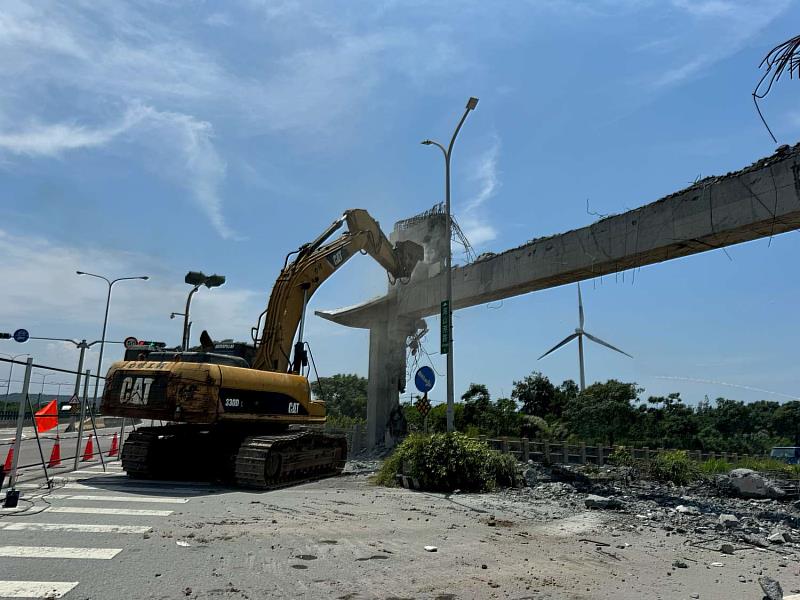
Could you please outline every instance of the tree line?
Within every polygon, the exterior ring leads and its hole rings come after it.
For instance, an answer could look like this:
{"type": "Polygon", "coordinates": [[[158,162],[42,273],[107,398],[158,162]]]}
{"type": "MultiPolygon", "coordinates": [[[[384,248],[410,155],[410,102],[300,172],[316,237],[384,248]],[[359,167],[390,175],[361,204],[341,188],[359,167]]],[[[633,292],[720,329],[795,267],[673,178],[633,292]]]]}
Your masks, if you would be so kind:
{"type": "MultiPolygon", "coordinates": [[[[525,437],[532,439],[582,441],[594,444],[599,443],[757,454],[768,452],[773,446],[800,445],[800,401],[779,402],[763,400],[748,403],[721,397],[712,402],[706,397],[695,405],[686,404],[678,393],[661,396],[642,397],[644,390],[636,384],[612,380],[594,383],[581,392],[572,379],[555,386],[543,373],[535,372],[514,383],[510,397],[493,399],[485,385],[473,382],[454,405],[455,428],[470,435],[525,437]]],[[[348,425],[366,420],[367,379],[354,375],[339,375],[320,379],[325,393],[321,395],[319,383],[312,384],[316,396],[326,399],[331,424],[348,425]]],[[[428,416],[428,431],[437,432],[446,430],[446,405],[440,404],[433,407],[428,416]]],[[[423,419],[411,402],[402,402],[401,406],[410,431],[423,430],[423,419]]]]}

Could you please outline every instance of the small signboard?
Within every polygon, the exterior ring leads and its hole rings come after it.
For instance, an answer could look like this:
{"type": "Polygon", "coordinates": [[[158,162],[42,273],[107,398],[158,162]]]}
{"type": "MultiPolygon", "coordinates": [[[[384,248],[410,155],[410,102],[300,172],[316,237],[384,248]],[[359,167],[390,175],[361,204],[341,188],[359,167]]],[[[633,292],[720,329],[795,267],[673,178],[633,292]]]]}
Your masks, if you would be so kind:
{"type": "Polygon", "coordinates": [[[130,336],[124,339],[124,345],[126,348],[130,348],[135,346],[138,345],[138,340],[136,337],[130,336]]]}
{"type": "Polygon", "coordinates": [[[433,389],[435,382],[435,374],[432,368],[428,365],[419,368],[415,375],[415,385],[418,390],[423,393],[426,393],[433,389]]]}
{"type": "Polygon", "coordinates": [[[13,339],[18,342],[22,343],[26,342],[29,338],[29,332],[25,329],[20,328],[16,330],[13,334],[13,339]]]}
{"type": "Polygon", "coordinates": [[[426,393],[417,399],[415,406],[418,411],[423,417],[427,417],[427,416],[431,409],[431,406],[426,393]]]}
{"type": "Polygon", "coordinates": [[[440,354],[448,354],[449,352],[451,342],[450,338],[451,330],[451,313],[448,300],[441,301],[440,316],[440,354]]]}

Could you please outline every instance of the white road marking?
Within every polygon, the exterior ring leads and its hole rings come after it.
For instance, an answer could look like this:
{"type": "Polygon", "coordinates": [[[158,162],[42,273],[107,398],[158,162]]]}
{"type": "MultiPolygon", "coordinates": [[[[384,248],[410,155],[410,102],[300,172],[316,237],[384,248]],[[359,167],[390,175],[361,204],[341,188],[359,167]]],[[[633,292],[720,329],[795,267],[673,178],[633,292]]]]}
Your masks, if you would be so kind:
{"type": "Polygon", "coordinates": [[[0,529],[8,531],[62,531],[84,533],[122,533],[139,534],[146,533],[152,530],[152,527],[146,526],[118,525],[90,524],[50,523],[13,522],[5,523],[0,522],[0,529]]]}
{"type": "Polygon", "coordinates": [[[72,472],[72,474],[85,475],[92,475],[96,476],[99,475],[115,477],[125,476],[125,471],[114,471],[108,470],[104,471],[101,469],[82,469],[72,472]]]}
{"type": "Polygon", "coordinates": [[[66,506],[64,507],[50,507],[43,512],[56,513],[87,514],[118,515],[137,516],[166,516],[171,515],[174,511],[166,510],[134,509],[100,508],[88,507],[74,507],[66,506]]]}
{"type": "Polygon", "coordinates": [[[95,495],[71,495],[51,494],[47,496],[48,499],[63,500],[98,501],[109,502],[160,503],[180,504],[184,504],[188,502],[188,498],[165,497],[143,496],[117,496],[95,495]]]}
{"type": "Polygon", "coordinates": [[[79,582],[55,582],[33,581],[16,581],[0,580],[0,597],[7,598],[59,598],[66,594],[78,585],[79,582]]]}
{"type": "MultiPolygon", "coordinates": [[[[154,497],[161,497],[162,491],[165,497],[182,497],[188,495],[192,496],[201,495],[212,489],[206,484],[200,484],[194,487],[189,486],[179,487],[164,487],[157,485],[129,485],[124,482],[104,484],[103,487],[94,486],[81,483],[71,482],[53,486],[55,491],[66,490],[100,491],[115,492],[159,492],[159,495],[154,497]],[[174,493],[179,496],[170,496],[169,493],[174,493]]],[[[20,489],[36,490],[46,492],[47,488],[41,484],[30,483],[24,484],[20,483],[16,487],[20,489]]]]}
{"type": "Polygon", "coordinates": [[[65,547],[39,546],[0,546],[0,557],[17,558],[52,558],[75,559],[92,559],[109,560],[123,550],[120,548],[87,548],[65,547]]]}

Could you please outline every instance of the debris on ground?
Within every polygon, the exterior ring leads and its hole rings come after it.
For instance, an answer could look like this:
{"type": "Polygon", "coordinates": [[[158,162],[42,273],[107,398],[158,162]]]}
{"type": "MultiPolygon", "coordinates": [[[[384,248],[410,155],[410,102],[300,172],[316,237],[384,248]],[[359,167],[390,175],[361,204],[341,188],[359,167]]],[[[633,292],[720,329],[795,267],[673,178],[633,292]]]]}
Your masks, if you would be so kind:
{"type": "Polygon", "coordinates": [[[758,581],[764,593],[767,600],[784,600],[783,592],[779,582],[769,577],[763,576],[765,577],[760,577],[758,581]]]}
{"type": "Polygon", "coordinates": [[[690,537],[689,543],[726,555],[738,554],[740,550],[767,550],[800,557],[800,502],[780,493],[779,483],[762,474],[746,469],[735,469],[728,474],[682,486],[641,478],[633,468],[610,465],[565,465],[549,466],[529,461],[519,467],[521,488],[511,488],[502,492],[504,498],[517,502],[558,501],[566,514],[589,510],[615,511],[618,529],[620,520],[635,529],[645,527],[663,531],[665,535],[680,534],[690,537]],[[722,481],[748,482],[741,490],[762,489],[763,496],[733,488],[722,481]]]}

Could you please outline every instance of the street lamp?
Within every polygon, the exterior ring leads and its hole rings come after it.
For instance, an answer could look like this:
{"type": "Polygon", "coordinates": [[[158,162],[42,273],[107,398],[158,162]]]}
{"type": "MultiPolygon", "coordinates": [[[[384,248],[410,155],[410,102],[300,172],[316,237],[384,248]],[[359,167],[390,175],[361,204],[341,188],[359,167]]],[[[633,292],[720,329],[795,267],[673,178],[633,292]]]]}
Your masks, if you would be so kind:
{"type": "Polygon", "coordinates": [[[177,314],[182,314],[184,317],[183,333],[181,346],[183,351],[188,351],[189,343],[189,319],[191,299],[201,286],[204,285],[208,288],[218,287],[222,285],[226,282],[225,276],[215,274],[208,276],[201,272],[197,272],[189,271],[185,277],[185,283],[189,284],[193,286],[192,290],[189,292],[184,313],[172,313],[171,318],[177,314]]]}
{"type": "Polygon", "coordinates": [[[81,271],[75,271],[78,276],[84,275],[104,280],[108,285],[107,299],[104,318],[100,350],[96,375],[93,399],[93,406],[96,406],[99,382],[101,374],[102,363],[107,325],[109,310],[112,288],[114,284],[120,281],[131,280],[148,280],[150,276],[145,276],[123,277],[111,280],[103,276],[81,271]]]}
{"type": "MultiPolygon", "coordinates": [[[[14,362],[9,363],[9,373],[5,398],[5,402],[8,403],[9,396],[10,392],[10,385],[12,377],[14,362]]],[[[1,355],[9,357],[13,361],[22,356],[30,357],[31,355],[28,353],[23,353],[15,355],[11,355],[6,353],[0,353],[1,355]]]]}
{"type": "Polygon", "coordinates": [[[446,193],[445,201],[446,219],[446,248],[445,261],[446,275],[447,329],[447,410],[447,432],[454,432],[454,393],[453,370],[453,358],[452,283],[452,253],[451,244],[452,232],[451,209],[451,190],[450,175],[451,155],[456,138],[468,115],[478,105],[478,98],[470,97],[467,103],[465,111],[454,132],[447,149],[440,143],[429,139],[420,142],[424,145],[435,145],[442,151],[445,159],[446,193]]]}
{"type": "Polygon", "coordinates": [[[41,404],[41,397],[43,393],[44,388],[46,379],[47,377],[56,374],[54,373],[43,373],[42,376],[41,386],[39,394],[37,400],[37,409],[39,409],[41,404]]]}

